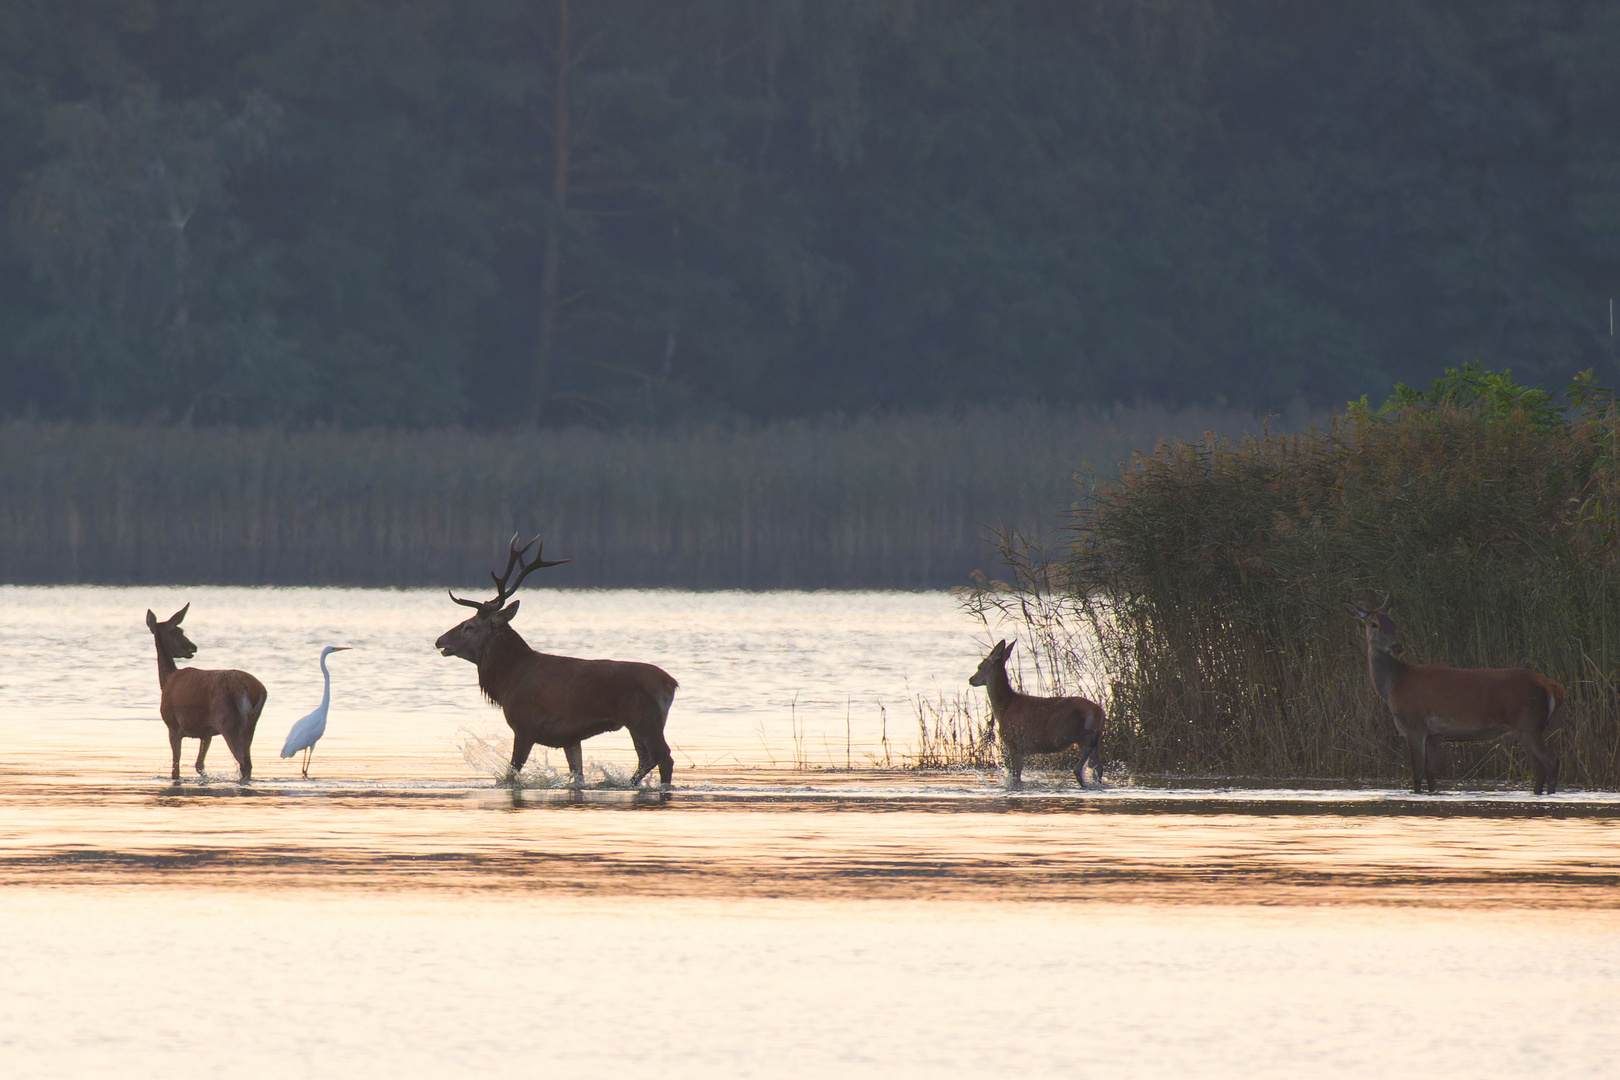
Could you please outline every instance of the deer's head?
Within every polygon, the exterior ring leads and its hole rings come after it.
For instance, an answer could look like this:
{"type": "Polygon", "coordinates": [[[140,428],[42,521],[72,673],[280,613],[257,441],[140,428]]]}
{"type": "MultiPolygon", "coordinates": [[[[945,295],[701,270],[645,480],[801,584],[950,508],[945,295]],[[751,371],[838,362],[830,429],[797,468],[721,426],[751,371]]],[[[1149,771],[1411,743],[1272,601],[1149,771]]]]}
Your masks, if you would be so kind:
{"type": "Polygon", "coordinates": [[[162,654],[172,659],[189,659],[195,656],[197,648],[186,636],[179,626],[189,609],[189,602],[167,620],[160,622],[150,608],[146,613],[146,624],[153,635],[162,654]]]}
{"type": "Polygon", "coordinates": [[[515,534],[509,545],[509,557],[504,574],[490,573],[498,591],[495,599],[480,602],[461,598],[450,592],[451,599],[458,604],[476,609],[475,614],[441,635],[434,645],[445,657],[455,656],[477,664],[482,662],[493,642],[504,632],[519,609],[519,601],[507,602],[527,575],[536,569],[559,565],[570,560],[545,561],[541,559],[541,544],[538,536],[519,549],[515,534]],[[530,546],[536,547],[534,562],[526,562],[524,558],[530,546]],[[508,583],[515,567],[519,570],[517,579],[508,583]]]}
{"type": "Polygon", "coordinates": [[[1016,643],[1016,640],[1010,644],[1004,639],[996,644],[978,666],[977,671],[968,679],[970,686],[985,686],[992,673],[1003,670],[1006,661],[1016,643]]]}
{"type": "Polygon", "coordinates": [[[1363,624],[1368,646],[1376,651],[1399,652],[1402,646],[1399,629],[1389,613],[1393,598],[1387,593],[1375,607],[1367,609],[1354,605],[1348,607],[1349,613],[1363,624]]]}

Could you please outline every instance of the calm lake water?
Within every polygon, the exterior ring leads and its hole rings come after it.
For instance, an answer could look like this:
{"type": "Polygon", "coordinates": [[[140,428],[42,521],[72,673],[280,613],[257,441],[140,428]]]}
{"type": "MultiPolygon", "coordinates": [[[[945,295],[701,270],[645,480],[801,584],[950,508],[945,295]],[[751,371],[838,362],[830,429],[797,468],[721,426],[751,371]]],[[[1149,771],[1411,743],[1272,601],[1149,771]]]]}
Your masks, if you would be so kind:
{"type": "Polygon", "coordinates": [[[440,591],[0,588],[0,1071],[9,1076],[192,1074],[210,1068],[256,1075],[472,1076],[498,1069],[655,1067],[662,1075],[1401,1076],[1612,1075],[1620,1032],[1620,798],[1604,793],[1451,793],[1424,799],[1397,791],[1136,786],[1124,779],[1084,793],[1062,775],[1009,795],[993,774],[923,774],[889,767],[916,750],[916,696],[955,698],[983,652],[986,636],[942,594],[532,591],[516,624],[536,648],[658,662],[682,682],[668,725],[677,765],[673,791],[628,791],[615,782],[635,759],[622,732],[585,744],[589,790],[496,785],[505,724],[479,696],[472,665],[438,656],[430,643],[463,614],[440,591]],[[216,740],[207,777],[171,786],[146,607],[165,617],[187,600],[197,666],[250,669],[269,687],[251,785],[237,785],[228,751],[216,740]],[[353,645],[333,658],[332,716],[308,781],[276,754],[288,727],[320,700],[319,648],[353,645]]]}

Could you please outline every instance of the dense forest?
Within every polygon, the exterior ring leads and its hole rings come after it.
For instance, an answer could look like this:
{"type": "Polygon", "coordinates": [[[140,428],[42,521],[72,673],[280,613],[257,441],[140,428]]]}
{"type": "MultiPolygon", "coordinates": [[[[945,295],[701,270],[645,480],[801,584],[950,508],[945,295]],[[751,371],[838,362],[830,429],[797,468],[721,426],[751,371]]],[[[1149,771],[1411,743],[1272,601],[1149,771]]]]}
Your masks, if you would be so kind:
{"type": "Polygon", "coordinates": [[[1577,369],[1615,370],[1609,299],[1620,293],[1620,5],[1598,0],[1000,0],[3,0],[0,20],[0,416],[240,424],[474,427],[937,408],[989,400],[1330,405],[1471,360],[1560,386],[1577,369]]]}

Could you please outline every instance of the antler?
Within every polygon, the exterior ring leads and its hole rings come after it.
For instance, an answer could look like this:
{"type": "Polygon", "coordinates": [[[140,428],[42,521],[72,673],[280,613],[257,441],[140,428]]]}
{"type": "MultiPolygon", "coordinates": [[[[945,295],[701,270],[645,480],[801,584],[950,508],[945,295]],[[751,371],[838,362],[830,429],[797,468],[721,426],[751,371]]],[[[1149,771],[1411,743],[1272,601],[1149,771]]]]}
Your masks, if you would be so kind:
{"type": "Polygon", "coordinates": [[[483,614],[500,610],[531,572],[537,569],[559,565],[571,561],[567,559],[548,561],[541,559],[543,543],[539,534],[519,549],[518,534],[514,534],[509,544],[509,557],[504,572],[498,575],[491,570],[491,576],[496,586],[497,595],[493,600],[481,602],[458,597],[451,591],[450,596],[456,603],[477,609],[483,614]],[[531,545],[536,548],[534,562],[525,562],[524,558],[531,545]],[[520,571],[516,581],[507,586],[514,567],[520,571]]]}

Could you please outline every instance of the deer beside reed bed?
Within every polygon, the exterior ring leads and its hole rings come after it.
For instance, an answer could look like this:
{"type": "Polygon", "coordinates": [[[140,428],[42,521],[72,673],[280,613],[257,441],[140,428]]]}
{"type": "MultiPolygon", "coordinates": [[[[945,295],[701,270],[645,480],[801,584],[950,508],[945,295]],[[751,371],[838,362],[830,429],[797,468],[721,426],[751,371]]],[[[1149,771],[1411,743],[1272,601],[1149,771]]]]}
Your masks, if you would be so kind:
{"type": "Polygon", "coordinates": [[[1430,794],[1437,791],[1433,750],[1444,741],[1482,741],[1509,734],[1515,735],[1530,757],[1535,794],[1556,793],[1559,763],[1546,746],[1542,736],[1560,720],[1566,698],[1565,687],[1530,669],[1463,669],[1440,665],[1409,665],[1391,654],[1400,648],[1399,631],[1389,613],[1392,599],[1386,595],[1372,611],[1351,605],[1349,613],[1364,625],[1371,683],[1390,709],[1397,729],[1406,741],[1414,793],[1421,793],[1426,780],[1430,794]]]}
{"type": "Polygon", "coordinates": [[[574,785],[583,785],[582,740],[627,727],[639,760],[631,782],[635,786],[656,767],[663,785],[671,783],[673,762],[663,731],[678,682],[658,667],[644,663],[601,659],[589,660],[536,652],[510,625],[520,603],[505,604],[532,570],[561,564],[569,560],[542,561],[539,546],[533,562],[524,562],[527,550],[540,542],[538,536],[520,549],[515,535],[509,546],[509,558],[504,574],[491,574],[498,594],[491,601],[471,601],[451,595],[453,602],[476,609],[476,614],[442,635],[435,644],[443,656],[464,658],[477,666],[480,686],[489,701],[501,707],[514,736],[510,772],[515,779],[536,743],[564,750],[574,785]],[[507,585],[515,567],[519,577],[507,585]]]}
{"type": "Polygon", "coordinates": [[[174,660],[194,658],[197,648],[179,627],[189,609],[189,603],[168,619],[160,622],[151,610],[146,611],[146,624],[153,635],[156,646],[161,695],[160,714],[167,727],[172,753],[171,779],[178,782],[182,738],[198,738],[201,744],[195,765],[198,774],[204,773],[204,761],[213,735],[221,735],[239,766],[242,782],[252,780],[251,743],[268,694],[258,679],[244,671],[178,668],[174,660]]]}
{"type": "Polygon", "coordinates": [[[971,686],[985,686],[997,725],[1009,787],[1022,786],[1021,773],[1025,755],[1060,752],[1078,744],[1083,753],[1074,770],[1079,785],[1085,787],[1085,767],[1090,763],[1095,777],[1100,773],[1097,752],[1105,718],[1102,708],[1086,698],[1075,696],[1045,698],[1020,693],[1011,687],[1004,665],[1014,646],[1004,639],[997,643],[968,680],[971,686]]]}

